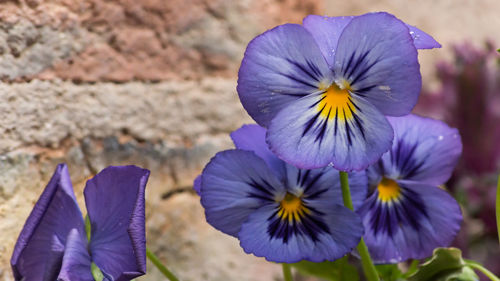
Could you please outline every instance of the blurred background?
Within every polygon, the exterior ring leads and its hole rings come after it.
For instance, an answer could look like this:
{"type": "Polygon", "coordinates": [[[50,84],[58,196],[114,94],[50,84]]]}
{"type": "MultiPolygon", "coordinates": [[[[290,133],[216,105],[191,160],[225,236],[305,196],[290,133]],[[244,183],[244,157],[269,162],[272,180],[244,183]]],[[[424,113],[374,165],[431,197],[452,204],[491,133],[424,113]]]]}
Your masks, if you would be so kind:
{"type": "MultiPolygon", "coordinates": [[[[288,22],[298,23],[308,14],[335,16],[360,14],[373,11],[387,11],[429,33],[443,45],[442,49],[420,51],[424,88],[415,112],[443,120],[460,129],[464,144],[463,157],[447,187],[462,205],[465,219],[454,245],[462,249],[466,258],[478,260],[495,273],[500,275],[500,254],[494,218],[495,176],[499,170],[500,148],[500,70],[499,55],[495,50],[500,47],[500,2],[496,0],[371,1],[263,0],[0,0],[0,280],[13,280],[8,263],[14,244],[26,218],[58,162],[68,163],[78,199],[81,203],[85,180],[108,165],[135,164],[151,170],[152,174],[147,189],[147,230],[149,247],[183,280],[221,280],[260,281],[281,280],[281,268],[258,258],[244,254],[236,240],[212,229],[205,221],[199,199],[192,191],[192,180],[217,151],[232,147],[228,133],[251,120],[240,105],[235,91],[238,67],[247,43],[255,36],[276,25],[288,22]]],[[[157,270],[149,265],[149,274],[139,280],[163,280],[157,270]]]]}

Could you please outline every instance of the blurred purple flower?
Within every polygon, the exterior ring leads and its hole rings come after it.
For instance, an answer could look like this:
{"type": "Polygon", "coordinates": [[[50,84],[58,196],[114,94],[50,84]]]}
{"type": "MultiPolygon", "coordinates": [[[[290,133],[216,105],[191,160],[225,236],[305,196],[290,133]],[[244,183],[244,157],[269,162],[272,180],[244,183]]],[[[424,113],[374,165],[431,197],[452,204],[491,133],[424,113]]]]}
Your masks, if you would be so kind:
{"type": "Polygon", "coordinates": [[[500,64],[494,58],[499,56],[490,43],[485,49],[479,49],[468,43],[454,46],[455,61],[453,64],[446,62],[439,63],[437,67],[438,77],[442,84],[441,88],[436,92],[423,93],[415,111],[426,114],[445,121],[456,128],[461,132],[464,149],[463,154],[462,169],[478,174],[488,172],[495,172],[498,167],[500,155],[500,64]]]}
{"type": "Polygon", "coordinates": [[[66,164],[60,164],[33,209],[20,234],[11,259],[11,264],[15,279],[27,281],[50,280],[95,280],[90,270],[93,262],[102,272],[105,280],[130,280],[146,273],[145,236],[145,188],[150,171],[133,166],[108,167],[87,182],[84,193],[91,227],[90,239],[87,239],[84,219],[76,201],[66,164]]]}

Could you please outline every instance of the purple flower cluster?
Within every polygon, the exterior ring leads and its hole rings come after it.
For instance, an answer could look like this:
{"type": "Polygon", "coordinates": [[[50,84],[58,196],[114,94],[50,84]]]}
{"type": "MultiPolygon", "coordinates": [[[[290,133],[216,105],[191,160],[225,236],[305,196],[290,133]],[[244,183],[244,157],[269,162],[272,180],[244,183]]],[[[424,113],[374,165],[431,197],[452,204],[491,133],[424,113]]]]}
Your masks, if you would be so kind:
{"type": "Polygon", "coordinates": [[[376,263],[393,263],[413,258],[419,259],[431,255],[434,248],[449,245],[459,229],[462,218],[458,203],[439,186],[447,181],[461,153],[462,145],[458,131],[439,121],[408,114],[416,104],[421,88],[421,79],[416,50],[441,47],[431,36],[387,13],[372,13],[353,17],[333,17],[307,16],[302,25],[292,24],[281,25],[258,36],[249,43],[239,71],[238,94],[245,109],[259,125],[246,125],[231,134],[236,149],[220,152],[208,163],[201,176],[195,180],[195,188],[200,195],[208,223],[217,229],[238,239],[245,252],[277,262],[290,263],[305,260],[316,262],[337,259],[352,251],[363,236],[376,263]],[[349,172],[354,211],[343,207],[338,170],[349,172]]]}

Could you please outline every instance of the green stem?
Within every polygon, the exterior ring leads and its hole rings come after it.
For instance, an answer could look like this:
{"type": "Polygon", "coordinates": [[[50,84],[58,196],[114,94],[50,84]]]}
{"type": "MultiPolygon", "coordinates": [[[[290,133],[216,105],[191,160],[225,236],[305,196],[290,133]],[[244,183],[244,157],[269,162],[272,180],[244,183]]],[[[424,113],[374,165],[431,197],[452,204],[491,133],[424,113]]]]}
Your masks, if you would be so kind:
{"type": "Polygon", "coordinates": [[[93,262],[91,264],[91,272],[93,277],[95,281],[103,281],[104,277],[103,273],[102,272],[97,265],[93,262]]]}
{"type": "Polygon", "coordinates": [[[474,261],[468,260],[466,260],[466,265],[468,265],[470,267],[479,271],[489,278],[490,280],[495,281],[500,281],[500,277],[499,279],[497,276],[487,269],[480,264],[474,261]]]}
{"type": "Polygon", "coordinates": [[[85,229],[86,233],[87,241],[90,242],[91,236],[91,225],[90,220],[88,214],[85,217],[85,229]]]}
{"type": "Polygon", "coordinates": [[[147,248],[146,250],[146,254],[150,261],[159,269],[161,273],[171,281],[179,281],[179,279],[163,265],[156,255],[147,248]]]}
{"type": "MultiPolygon", "coordinates": [[[[378,274],[369,254],[368,249],[362,237],[361,240],[357,247],[357,249],[361,258],[362,266],[365,275],[368,281],[380,281],[378,274]]],[[[339,171],[343,199],[344,205],[351,210],[354,210],[351,197],[348,180],[348,174],[345,172],[339,171]]]]}
{"type": "Polygon", "coordinates": [[[406,278],[410,276],[417,271],[418,267],[420,261],[418,259],[414,259],[410,264],[408,269],[406,273],[404,275],[406,278]]]}
{"type": "Polygon", "coordinates": [[[284,279],[284,281],[293,281],[291,269],[291,266],[288,264],[283,262],[282,267],[284,279]]]}
{"type": "Polygon", "coordinates": [[[341,185],[343,200],[345,206],[351,210],[354,210],[352,202],[351,194],[350,192],[348,178],[348,174],[345,172],[339,171],[341,185]]]}
{"type": "Polygon", "coordinates": [[[498,180],[496,194],[496,211],[497,229],[499,241],[500,243],[500,176],[499,174],[498,180]]]}

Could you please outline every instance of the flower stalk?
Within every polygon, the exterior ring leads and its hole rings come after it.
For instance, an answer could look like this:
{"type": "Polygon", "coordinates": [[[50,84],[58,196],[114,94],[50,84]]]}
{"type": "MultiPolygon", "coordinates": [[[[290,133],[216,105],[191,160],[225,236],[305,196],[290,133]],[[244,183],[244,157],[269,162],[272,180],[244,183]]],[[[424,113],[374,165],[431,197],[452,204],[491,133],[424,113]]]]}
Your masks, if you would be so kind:
{"type": "Polygon", "coordinates": [[[293,281],[292,275],[291,268],[290,264],[284,263],[283,262],[282,267],[284,279],[284,281],[293,281]]]}
{"type": "Polygon", "coordinates": [[[470,260],[465,260],[467,266],[468,266],[471,268],[479,271],[489,278],[490,280],[495,281],[500,281],[500,277],[499,279],[497,276],[487,269],[480,264],[474,261],[470,260]]]}
{"type": "MultiPolygon", "coordinates": [[[[368,249],[362,237],[357,247],[359,253],[361,258],[362,266],[364,273],[368,281],[380,281],[378,274],[368,251],[368,249]]],[[[354,211],[350,190],[349,188],[348,175],[346,172],[339,171],[343,200],[345,206],[350,209],[354,211]]]]}
{"type": "Polygon", "coordinates": [[[148,258],[160,271],[163,275],[171,281],[179,281],[179,280],[171,271],[170,272],[166,266],[164,266],[157,256],[148,248],[146,248],[146,254],[148,258]]]}

